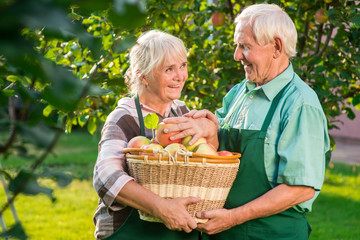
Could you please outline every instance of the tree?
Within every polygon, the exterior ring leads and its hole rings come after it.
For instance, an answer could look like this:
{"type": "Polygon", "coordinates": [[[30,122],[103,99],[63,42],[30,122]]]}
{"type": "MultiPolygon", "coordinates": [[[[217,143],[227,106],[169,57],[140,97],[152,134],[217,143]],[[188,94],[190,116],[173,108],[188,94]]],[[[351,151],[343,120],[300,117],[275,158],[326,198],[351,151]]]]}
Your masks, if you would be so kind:
{"type": "MultiPolygon", "coordinates": [[[[189,51],[189,78],[185,86],[182,97],[190,108],[206,108],[213,111],[221,106],[222,98],[233,85],[243,80],[244,76],[243,68],[233,60],[234,44],[233,45],[234,18],[247,5],[262,1],[229,0],[215,1],[210,6],[206,0],[199,1],[151,0],[116,0],[112,1],[78,0],[74,1],[66,0],[7,0],[0,3],[0,152],[4,160],[12,155],[20,155],[28,159],[33,164],[14,173],[5,169],[0,170],[7,178],[12,195],[10,202],[0,209],[0,214],[20,192],[28,194],[46,193],[53,199],[52,190],[37,183],[37,178],[45,174],[36,170],[41,164],[55,145],[59,136],[64,132],[70,133],[74,126],[85,127],[92,134],[100,128],[106,117],[116,104],[118,99],[128,94],[123,76],[128,67],[127,52],[135,43],[138,36],[144,31],[156,28],[170,33],[183,39],[189,51]],[[224,25],[213,26],[211,18],[214,12],[222,13],[225,17],[224,25]],[[43,151],[39,155],[33,155],[27,150],[34,147],[43,151]]],[[[355,117],[351,105],[360,110],[359,71],[360,7],[357,1],[338,0],[310,1],[311,0],[283,1],[268,1],[282,6],[294,21],[298,32],[298,56],[291,60],[297,72],[318,94],[331,128],[337,127],[333,120],[344,111],[351,119],[355,117]]],[[[22,239],[27,238],[20,223],[1,235],[11,234],[22,239]]],[[[49,175],[66,185],[70,178],[63,173],[54,173],[49,175]]]]}

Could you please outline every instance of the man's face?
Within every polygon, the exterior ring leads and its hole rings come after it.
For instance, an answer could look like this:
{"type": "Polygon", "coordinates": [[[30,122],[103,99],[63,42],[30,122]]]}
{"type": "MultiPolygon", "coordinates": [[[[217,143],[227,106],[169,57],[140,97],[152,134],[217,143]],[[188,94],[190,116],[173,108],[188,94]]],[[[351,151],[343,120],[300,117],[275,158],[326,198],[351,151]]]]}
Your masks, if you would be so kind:
{"type": "Polygon", "coordinates": [[[234,53],[234,57],[235,61],[240,61],[244,67],[246,79],[257,84],[258,85],[262,85],[266,83],[276,77],[276,72],[277,70],[274,65],[275,64],[274,51],[274,42],[271,42],[262,46],[258,44],[254,37],[253,32],[250,26],[239,23],[236,27],[234,37],[234,41],[237,46],[234,53]]]}

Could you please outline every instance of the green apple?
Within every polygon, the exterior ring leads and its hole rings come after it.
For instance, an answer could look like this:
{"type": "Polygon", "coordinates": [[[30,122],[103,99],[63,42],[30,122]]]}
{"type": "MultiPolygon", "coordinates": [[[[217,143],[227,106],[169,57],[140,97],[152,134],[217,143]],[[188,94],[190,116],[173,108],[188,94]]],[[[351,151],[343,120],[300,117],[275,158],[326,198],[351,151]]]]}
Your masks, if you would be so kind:
{"type": "MultiPolygon", "coordinates": [[[[178,151],[180,149],[186,150],[186,148],[183,144],[179,143],[174,143],[170,144],[163,149],[167,150],[170,154],[171,156],[175,156],[176,151],[178,151]]],[[[168,156],[167,152],[163,154],[165,155],[163,156],[168,156]]]]}
{"type": "MultiPolygon", "coordinates": [[[[159,150],[159,151],[163,149],[163,147],[159,144],[150,143],[150,144],[145,145],[141,146],[141,149],[155,149],[159,150]]],[[[140,152],[139,156],[140,155],[145,155],[158,157],[159,155],[159,153],[156,153],[140,152]]]]}
{"type": "Polygon", "coordinates": [[[189,145],[189,143],[192,138],[192,136],[188,136],[184,138],[183,138],[181,142],[186,148],[188,150],[192,152],[193,152],[198,145],[202,143],[207,143],[207,140],[206,139],[202,137],[197,140],[193,145],[189,145]]]}
{"type": "Polygon", "coordinates": [[[214,147],[210,144],[206,143],[202,143],[200,144],[199,144],[195,150],[195,153],[199,153],[202,154],[218,156],[218,154],[214,147]]]}

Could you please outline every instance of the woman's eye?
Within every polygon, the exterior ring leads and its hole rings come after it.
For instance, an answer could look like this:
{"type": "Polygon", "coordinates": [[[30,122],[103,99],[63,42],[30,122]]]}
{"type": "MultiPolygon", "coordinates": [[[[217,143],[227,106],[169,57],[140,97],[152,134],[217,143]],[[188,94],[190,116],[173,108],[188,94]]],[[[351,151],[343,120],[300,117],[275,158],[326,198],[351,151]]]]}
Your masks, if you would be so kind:
{"type": "Polygon", "coordinates": [[[181,67],[183,68],[187,66],[187,63],[184,63],[181,67]]]}
{"type": "Polygon", "coordinates": [[[172,69],[173,68],[168,68],[164,71],[166,72],[170,72],[172,69]]]}

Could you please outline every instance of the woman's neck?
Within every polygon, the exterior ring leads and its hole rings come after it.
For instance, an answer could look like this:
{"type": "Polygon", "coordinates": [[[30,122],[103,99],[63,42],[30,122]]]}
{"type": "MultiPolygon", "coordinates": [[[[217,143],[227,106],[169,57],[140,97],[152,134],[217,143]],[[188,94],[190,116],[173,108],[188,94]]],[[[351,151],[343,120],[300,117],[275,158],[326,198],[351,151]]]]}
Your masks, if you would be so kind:
{"type": "Polygon", "coordinates": [[[163,116],[165,116],[166,111],[168,110],[172,103],[173,102],[169,102],[165,103],[158,98],[153,96],[149,96],[148,94],[144,93],[139,93],[139,101],[147,106],[161,114],[163,116]]]}

